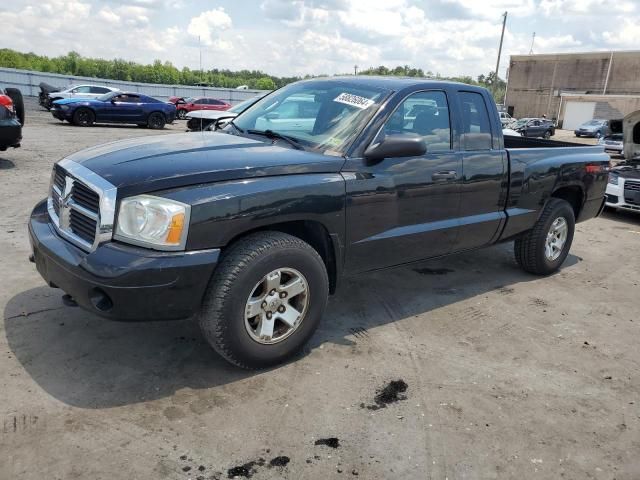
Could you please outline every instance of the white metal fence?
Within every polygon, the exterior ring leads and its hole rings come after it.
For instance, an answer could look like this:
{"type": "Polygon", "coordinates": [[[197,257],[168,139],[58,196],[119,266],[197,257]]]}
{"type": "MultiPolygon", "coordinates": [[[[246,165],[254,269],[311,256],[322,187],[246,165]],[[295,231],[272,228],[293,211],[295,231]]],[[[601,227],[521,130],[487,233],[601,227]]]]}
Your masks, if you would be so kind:
{"type": "Polygon", "coordinates": [[[0,68],[0,87],[18,88],[25,96],[37,96],[40,90],[38,85],[43,81],[57,87],[65,87],[75,84],[91,84],[104,85],[118,88],[124,91],[130,91],[137,92],[161,99],[165,99],[171,96],[190,97],[207,96],[234,103],[253,97],[262,92],[261,90],[243,90],[224,88],[217,88],[175,85],[154,84],[131,82],[108,79],[104,79],[66,75],[8,68],[0,68]]]}

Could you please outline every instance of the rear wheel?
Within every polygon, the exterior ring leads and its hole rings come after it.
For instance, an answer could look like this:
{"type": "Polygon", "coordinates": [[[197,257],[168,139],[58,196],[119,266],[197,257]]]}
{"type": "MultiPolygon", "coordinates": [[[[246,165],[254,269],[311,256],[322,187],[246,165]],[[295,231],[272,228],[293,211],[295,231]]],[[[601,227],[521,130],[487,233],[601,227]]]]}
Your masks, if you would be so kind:
{"type": "Polygon", "coordinates": [[[544,135],[544,139],[550,139],[551,135],[551,133],[548,129],[547,131],[545,131],[544,135]]]}
{"type": "Polygon", "coordinates": [[[180,119],[185,119],[186,117],[187,111],[184,109],[178,109],[177,112],[177,117],[180,119]]]}
{"type": "Polygon", "coordinates": [[[21,92],[19,89],[11,88],[5,88],[6,95],[10,97],[13,103],[15,110],[16,115],[21,125],[24,125],[25,121],[25,111],[23,97],[21,92]]]}
{"type": "Polygon", "coordinates": [[[147,123],[148,127],[152,129],[163,129],[166,123],[165,117],[162,113],[158,112],[154,112],[149,115],[147,123]]]}
{"type": "Polygon", "coordinates": [[[240,240],[230,248],[219,265],[207,290],[199,317],[199,323],[205,337],[212,347],[228,361],[243,368],[253,369],[264,368],[284,361],[299,351],[312,335],[318,326],[326,306],[328,294],[328,276],[323,260],[311,246],[297,237],[278,232],[257,232],[240,240]]]}
{"type": "Polygon", "coordinates": [[[78,126],[87,127],[92,126],[95,121],[95,115],[91,109],[85,108],[80,108],[74,113],[73,118],[73,123],[78,126]]]}
{"type": "Polygon", "coordinates": [[[552,198],[547,203],[540,217],[532,229],[525,235],[517,239],[514,244],[514,249],[516,260],[521,267],[528,272],[540,275],[548,275],[558,270],[568,255],[573,239],[575,227],[574,211],[570,204],[562,199],[552,198]]]}

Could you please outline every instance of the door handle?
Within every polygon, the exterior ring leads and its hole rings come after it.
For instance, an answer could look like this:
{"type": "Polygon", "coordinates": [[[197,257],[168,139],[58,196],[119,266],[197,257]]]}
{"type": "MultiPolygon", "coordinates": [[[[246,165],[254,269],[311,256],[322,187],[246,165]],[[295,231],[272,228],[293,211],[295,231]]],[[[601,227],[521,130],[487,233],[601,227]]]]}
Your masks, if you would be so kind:
{"type": "Polygon", "coordinates": [[[439,181],[454,180],[458,177],[456,171],[441,171],[432,174],[432,180],[435,181],[439,181]]]}

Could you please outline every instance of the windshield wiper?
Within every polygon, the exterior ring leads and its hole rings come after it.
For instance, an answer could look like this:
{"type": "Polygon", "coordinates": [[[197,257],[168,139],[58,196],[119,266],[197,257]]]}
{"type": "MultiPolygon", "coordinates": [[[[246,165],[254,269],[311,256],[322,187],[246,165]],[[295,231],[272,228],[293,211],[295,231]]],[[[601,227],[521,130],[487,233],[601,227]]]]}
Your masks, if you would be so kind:
{"type": "Polygon", "coordinates": [[[299,150],[304,150],[304,147],[300,143],[300,142],[292,137],[285,135],[279,133],[269,129],[263,131],[261,130],[255,130],[251,129],[246,132],[252,134],[262,135],[268,138],[273,139],[281,139],[287,142],[295,148],[299,150]]]}

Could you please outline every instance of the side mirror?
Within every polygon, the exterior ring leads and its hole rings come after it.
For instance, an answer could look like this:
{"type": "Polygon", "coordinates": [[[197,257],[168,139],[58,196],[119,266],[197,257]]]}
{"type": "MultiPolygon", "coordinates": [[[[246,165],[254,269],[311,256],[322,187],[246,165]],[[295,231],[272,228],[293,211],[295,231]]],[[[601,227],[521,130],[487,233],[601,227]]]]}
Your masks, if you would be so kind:
{"type": "Polygon", "coordinates": [[[380,141],[369,146],[364,152],[364,156],[367,160],[378,161],[387,158],[412,157],[424,155],[427,151],[427,147],[423,138],[416,134],[393,134],[387,135],[380,141]]]}

